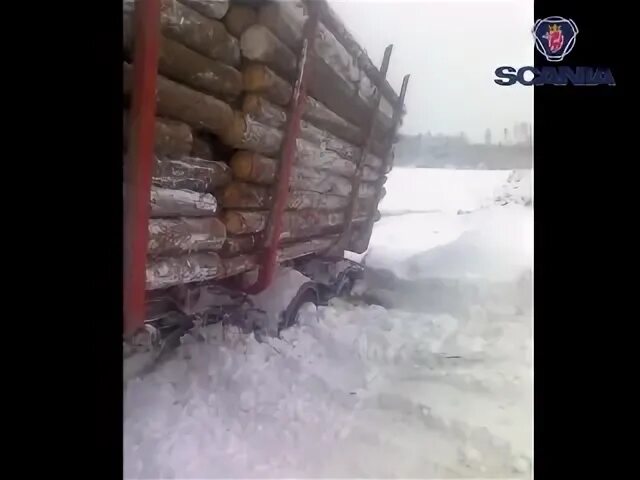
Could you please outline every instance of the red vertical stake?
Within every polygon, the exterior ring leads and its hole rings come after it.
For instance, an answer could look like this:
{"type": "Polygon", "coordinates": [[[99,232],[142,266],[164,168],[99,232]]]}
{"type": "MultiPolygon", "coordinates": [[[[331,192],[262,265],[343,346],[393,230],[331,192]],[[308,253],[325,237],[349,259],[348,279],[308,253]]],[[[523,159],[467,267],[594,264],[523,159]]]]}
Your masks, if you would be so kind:
{"type": "Polygon", "coordinates": [[[133,79],[130,118],[130,133],[125,173],[124,252],[124,276],[123,280],[124,292],[124,334],[132,333],[144,325],[145,315],[145,285],[150,193],[153,166],[157,68],[159,44],[160,12],[160,0],[138,0],[135,5],[135,49],[133,63],[133,79]]]}
{"type": "Polygon", "coordinates": [[[265,232],[265,242],[263,254],[257,281],[246,290],[247,293],[256,294],[267,288],[272,280],[278,264],[277,259],[278,250],[283,224],[283,218],[287,203],[289,192],[291,172],[296,152],[296,141],[299,135],[301,119],[306,100],[306,81],[309,67],[308,62],[309,56],[313,54],[312,50],[319,20],[319,12],[313,0],[311,0],[306,4],[309,9],[309,15],[304,28],[304,38],[299,58],[298,75],[289,106],[288,121],[282,148],[277,181],[274,192],[274,201],[265,232]]]}

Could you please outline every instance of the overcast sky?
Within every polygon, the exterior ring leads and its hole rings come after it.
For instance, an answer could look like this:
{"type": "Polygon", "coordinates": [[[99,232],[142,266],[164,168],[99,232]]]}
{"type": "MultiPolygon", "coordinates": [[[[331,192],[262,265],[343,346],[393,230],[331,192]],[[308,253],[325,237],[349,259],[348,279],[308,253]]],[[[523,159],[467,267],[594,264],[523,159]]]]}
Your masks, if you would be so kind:
{"type": "Polygon", "coordinates": [[[388,77],[395,90],[399,92],[404,73],[411,73],[406,102],[408,112],[402,129],[403,133],[417,133],[424,132],[456,134],[464,130],[472,141],[483,141],[485,129],[491,127],[494,140],[501,136],[505,127],[511,128],[515,122],[526,121],[532,122],[533,110],[533,88],[517,85],[506,87],[493,83],[495,68],[505,65],[517,67],[533,64],[534,43],[531,31],[534,21],[532,0],[329,0],[332,6],[368,53],[375,64],[380,64],[385,47],[390,43],[394,45],[388,77]]]}

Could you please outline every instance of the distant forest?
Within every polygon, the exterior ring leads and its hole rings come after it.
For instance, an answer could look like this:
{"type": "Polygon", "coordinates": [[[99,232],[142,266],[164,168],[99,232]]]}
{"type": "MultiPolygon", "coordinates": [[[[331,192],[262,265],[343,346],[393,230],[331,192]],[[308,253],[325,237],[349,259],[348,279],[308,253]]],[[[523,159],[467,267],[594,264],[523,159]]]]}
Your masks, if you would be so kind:
{"type": "Polygon", "coordinates": [[[418,135],[400,135],[394,149],[394,165],[407,167],[477,169],[524,169],[532,167],[532,145],[528,142],[523,142],[516,144],[470,144],[464,135],[454,136],[420,134],[418,135]]]}

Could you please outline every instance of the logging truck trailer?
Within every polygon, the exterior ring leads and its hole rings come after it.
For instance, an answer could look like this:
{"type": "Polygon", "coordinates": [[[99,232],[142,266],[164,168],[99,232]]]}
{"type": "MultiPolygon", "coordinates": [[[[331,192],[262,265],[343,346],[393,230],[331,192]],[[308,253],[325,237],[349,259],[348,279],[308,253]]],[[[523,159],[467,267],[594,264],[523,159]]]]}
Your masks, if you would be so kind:
{"type": "Polygon", "coordinates": [[[331,297],[349,294],[355,281],[363,275],[363,267],[345,258],[345,250],[363,253],[367,249],[374,222],[379,218],[378,203],[385,192],[383,185],[392,166],[392,148],[401,121],[409,75],[405,76],[399,95],[386,80],[392,47],[388,46],[378,69],[325,0],[300,1],[198,0],[123,0],[124,148],[124,341],[126,357],[142,352],[153,360],[176,344],[185,331],[218,322],[229,322],[260,335],[275,335],[295,322],[301,306],[325,304],[331,297]]]}

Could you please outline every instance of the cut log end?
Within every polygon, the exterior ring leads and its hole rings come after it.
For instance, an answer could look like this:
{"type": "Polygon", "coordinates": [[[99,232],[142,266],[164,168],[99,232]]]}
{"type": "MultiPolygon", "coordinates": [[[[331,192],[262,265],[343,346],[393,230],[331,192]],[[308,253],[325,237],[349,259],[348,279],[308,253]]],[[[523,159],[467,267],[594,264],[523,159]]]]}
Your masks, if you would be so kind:
{"type": "Polygon", "coordinates": [[[257,22],[257,13],[251,6],[247,5],[234,4],[230,6],[228,11],[224,17],[223,22],[229,32],[237,38],[240,38],[246,29],[257,22]]]}
{"type": "Polygon", "coordinates": [[[232,117],[232,119],[227,125],[220,135],[220,138],[225,145],[234,146],[242,144],[243,139],[246,129],[246,124],[244,115],[242,112],[234,111],[232,117]]]}
{"type": "Polygon", "coordinates": [[[267,71],[262,64],[249,64],[242,71],[244,90],[251,92],[260,92],[267,88],[269,84],[267,71]]]}
{"type": "Polygon", "coordinates": [[[228,208],[270,208],[270,197],[268,188],[239,182],[235,182],[228,185],[223,191],[221,204],[228,208]]]}
{"type": "Polygon", "coordinates": [[[239,151],[231,158],[230,165],[232,171],[233,177],[242,180],[246,180],[252,178],[253,166],[256,160],[257,154],[253,152],[245,151],[239,151]]]}
{"type": "Polygon", "coordinates": [[[228,234],[233,235],[240,235],[250,233],[258,233],[264,229],[268,215],[266,212],[246,212],[240,211],[228,210],[224,212],[223,220],[228,234]]]}
{"type": "Polygon", "coordinates": [[[244,96],[242,107],[242,111],[247,114],[255,114],[259,113],[262,109],[262,100],[260,96],[254,93],[249,93],[244,96]]]}

